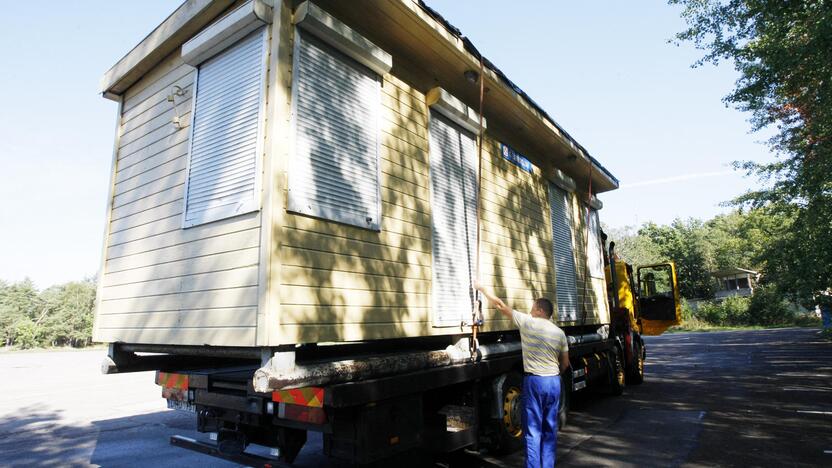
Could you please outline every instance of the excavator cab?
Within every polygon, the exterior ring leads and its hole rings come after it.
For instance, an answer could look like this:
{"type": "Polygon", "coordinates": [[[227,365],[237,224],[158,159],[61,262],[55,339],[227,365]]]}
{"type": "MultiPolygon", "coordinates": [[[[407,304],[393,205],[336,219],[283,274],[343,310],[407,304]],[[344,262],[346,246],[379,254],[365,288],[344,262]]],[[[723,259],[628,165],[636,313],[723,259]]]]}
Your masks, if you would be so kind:
{"type": "Polygon", "coordinates": [[[679,324],[681,320],[681,307],[674,263],[671,262],[639,267],[637,273],[639,293],[638,297],[639,315],[643,335],[658,335],[664,332],[667,328],[679,324]]]}

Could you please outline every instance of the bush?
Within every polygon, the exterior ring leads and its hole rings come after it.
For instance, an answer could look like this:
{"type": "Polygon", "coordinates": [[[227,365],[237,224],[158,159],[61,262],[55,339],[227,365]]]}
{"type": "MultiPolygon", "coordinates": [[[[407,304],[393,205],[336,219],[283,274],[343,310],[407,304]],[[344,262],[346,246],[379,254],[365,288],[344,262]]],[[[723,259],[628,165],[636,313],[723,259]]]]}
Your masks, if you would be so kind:
{"type": "Polygon", "coordinates": [[[772,287],[766,286],[755,289],[748,309],[750,325],[772,326],[777,325],[785,325],[795,323],[795,315],[794,308],[772,287]]]}
{"type": "Polygon", "coordinates": [[[728,326],[749,325],[749,306],[751,301],[746,297],[729,297],[720,302],[709,302],[701,304],[696,313],[696,317],[713,325],[722,326],[728,326]]]}

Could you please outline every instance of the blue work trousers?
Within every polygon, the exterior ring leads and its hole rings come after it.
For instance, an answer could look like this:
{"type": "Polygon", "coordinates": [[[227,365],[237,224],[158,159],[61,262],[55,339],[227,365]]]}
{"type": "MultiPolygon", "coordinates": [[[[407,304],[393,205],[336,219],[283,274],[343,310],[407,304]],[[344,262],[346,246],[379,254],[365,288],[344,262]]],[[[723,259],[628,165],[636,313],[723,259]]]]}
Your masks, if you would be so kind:
{"type": "Polygon", "coordinates": [[[553,468],[556,461],[556,450],[558,423],[558,409],[561,390],[561,380],[559,376],[538,376],[528,374],[524,376],[522,397],[524,406],[522,421],[526,448],[526,468],[553,468]]]}

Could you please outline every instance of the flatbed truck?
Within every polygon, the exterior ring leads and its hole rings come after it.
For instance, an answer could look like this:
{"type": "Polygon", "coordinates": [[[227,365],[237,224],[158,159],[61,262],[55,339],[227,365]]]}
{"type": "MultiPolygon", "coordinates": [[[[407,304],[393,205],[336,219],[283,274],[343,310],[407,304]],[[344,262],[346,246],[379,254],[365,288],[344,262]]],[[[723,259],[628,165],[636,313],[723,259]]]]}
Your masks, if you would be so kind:
{"type": "MultiPolygon", "coordinates": [[[[324,455],[333,459],[355,465],[385,464],[392,457],[416,453],[429,456],[453,453],[464,449],[502,453],[514,451],[522,446],[522,359],[517,332],[480,335],[477,353],[466,355],[467,338],[443,352],[453,355],[450,362],[402,372],[375,372],[379,376],[331,384],[258,393],[253,386],[254,375],[261,363],[252,356],[239,355],[216,367],[198,367],[194,361],[185,369],[167,368],[156,371],[156,380],[169,407],[195,412],[197,431],[210,434],[214,443],[176,436],[170,440],[173,445],[252,466],[291,466],[303,447],[309,431],[322,433],[324,455]],[[272,448],[273,457],[262,457],[245,452],[250,443],[272,448]]],[[[645,348],[641,333],[657,334],[678,320],[678,291],[673,263],[638,268],[638,283],[634,281],[632,266],[616,260],[611,247],[606,269],[611,295],[611,324],[564,328],[570,344],[570,369],[561,376],[563,389],[558,411],[560,427],[565,426],[572,394],[594,388],[620,395],[627,384],[640,384],[644,378],[645,348]]],[[[441,340],[387,340],[347,345],[305,345],[296,350],[297,360],[306,364],[344,362],[343,357],[349,355],[351,364],[367,359],[409,360],[412,356],[431,354],[441,340]]]]}

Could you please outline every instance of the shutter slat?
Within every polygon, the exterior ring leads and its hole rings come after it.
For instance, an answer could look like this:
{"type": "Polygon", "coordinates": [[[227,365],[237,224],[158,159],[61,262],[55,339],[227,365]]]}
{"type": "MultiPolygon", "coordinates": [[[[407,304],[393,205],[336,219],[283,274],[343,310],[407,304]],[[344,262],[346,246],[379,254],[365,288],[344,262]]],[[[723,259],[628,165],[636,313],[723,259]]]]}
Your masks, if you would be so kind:
{"type": "Polygon", "coordinates": [[[572,321],[577,320],[578,297],[572,231],[569,214],[569,194],[550,182],[549,188],[550,216],[553,234],[553,255],[555,270],[557,309],[559,321],[572,321]]]}
{"type": "Polygon", "coordinates": [[[291,210],[363,227],[380,228],[378,152],[378,121],[380,102],[380,85],[378,76],[360,66],[351,66],[352,60],[331,49],[304,33],[300,33],[296,72],[295,126],[296,130],[295,154],[290,175],[289,206],[291,210]]]}
{"type": "Polygon", "coordinates": [[[257,147],[260,113],[262,105],[260,91],[263,81],[263,61],[265,42],[265,27],[242,39],[235,45],[200,65],[197,80],[188,180],[187,198],[185,215],[186,225],[198,224],[237,214],[246,206],[253,205],[256,183],[257,147]]]}

